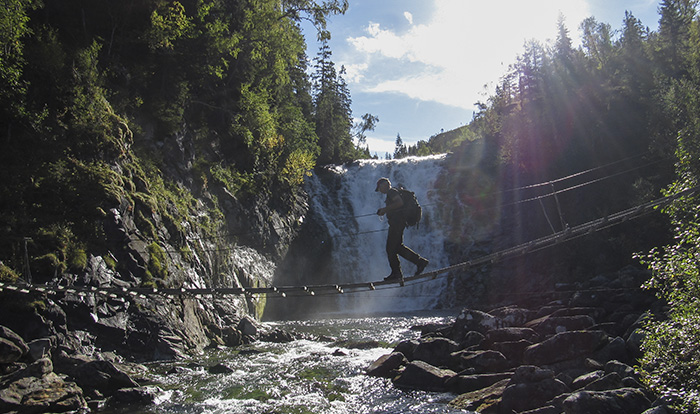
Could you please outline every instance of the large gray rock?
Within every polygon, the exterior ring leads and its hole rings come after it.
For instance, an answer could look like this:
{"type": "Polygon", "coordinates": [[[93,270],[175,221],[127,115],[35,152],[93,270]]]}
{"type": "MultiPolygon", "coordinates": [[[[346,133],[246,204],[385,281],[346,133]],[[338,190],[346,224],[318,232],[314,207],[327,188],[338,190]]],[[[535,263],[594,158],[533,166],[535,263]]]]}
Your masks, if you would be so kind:
{"type": "Polygon", "coordinates": [[[65,381],[55,373],[51,372],[40,378],[29,376],[19,379],[11,383],[6,388],[0,389],[0,412],[20,412],[31,413],[48,412],[52,413],[73,412],[87,409],[87,404],[80,388],[74,383],[65,381]]]}
{"type": "Polygon", "coordinates": [[[467,369],[473,370],[474,373],[493,373],[502,371],[508,369],[510,366],[509,362],[504,355],[499,352],[491,350],[478,350],[476,351],[459,351],[452,354],[452,366],[456,369],[462,370],[467,369]]]}
{"type": "Polygon", "coordinates": [[[366,371],[367,375],[372,376],[388,378],[394,378],[399,372],[400,367],[408,363],[408,361],[402,353],[398,352],[392,352],[391,354],[387,354],[382,356],[369,366],[366,371]]]}
{"type": "Polygon", "coordinates": [[[403,371],[394,380],[394,385],[401,388],[416,389],[430,391],[443,392],[447,390],[446,381],[456,375],[454,371],[438,368],[422,361],[417,360],[408,363],[403,371]]]}
{"type": "Polygon", "coordinates": [[[451,358],[450,354],[458,350],[458,343],[446,338],[437,337],[435,338],[429,338],[420,340],[413,353],[413,360],[420,360],[438,367],[443,366],[447,366],[451,363],[451,358]]]}
{"type": "Polygon", "coordinates": [[[476,331],[485,334],[491,330],[502,328],[506,326],[505,322],[501,319],[484,312],[476,310],[464,309],[456,319],[453,326],[453,339],[458,342],[462,341],[467,333],[471,331],[476,331]]]}
{"type": "Polygon", "coordinates": [[[525,350],[523,359],[526,364],[539,365],[547,365],[562,361],[567,361],[593,353],[608,344],[609,339],[606,333],[602,331],[573,331],[569,332],[562,332],[540,343],[532,345],[525,350]]]}
{"type": "Polygon", "coordinates": [[[7,364],[14,362],[18,360],[29,351],[29,347],[20,336],[10,329],[4,326],[0,326],[0,363],[7,364]]]}
{"type": "Polygon", "coordinates": [[[447,385],[450,391],[459,394],[467,393],[488,387],[496,383],[505,379],[509,379],[513,376],[513,372],[505,372],[503,373],[484,374],[464,375],[457,375],[447,381],[447,385]]]}
{"type": "Polygon", "coordinates": [[[486,337],[487,343],[506,342],[512,342],[522,340],[535,342],[539,339],[539,335],[532,328],[516,327],[507,327],[505,328],[495,329],[487,332],[486,337]]]}
{"type": "Polygon", "coordinates": [[[539,335],[544,337],[563,332],[583,330],[591,327],[596,323],[589,315],[575,315],[573,316],[561,316],[557,317],[551,316],[546,317],[527,323],[526,326],[535,330],[539,335]]]}
{"type": "Polygon", "coordinates": [[[651,404],[647,398],[641,390],[633,388],[623,388],[621,389],[602,391],[582,391],[574,393],[567,397],[563,402],[563,406],[565,414],[636,414],[641,413],[650,408],[651,404]]]}
{"type": "Polygon", "coordinates": [[[145,406],[153,404],[158,396],[164,392],[159,387],[153,386],[145,386],[143,387],[120,389],[114,392],[114,394],[108,399],[108,405],[113,406],[129,406],[133,407],[138,406],[145,406]]]}
{"type": "Polygon", "coordinates": [[[78,385],[85,390],[96,390],[100,392],[104,395],[110,395],[115,391],[122,388],[134,388],[140,386],[128,374],[118,368],[112,363],[108,361],[92,361],[81,365],[76,368],[73,373],[73,377],[78,385]]]}

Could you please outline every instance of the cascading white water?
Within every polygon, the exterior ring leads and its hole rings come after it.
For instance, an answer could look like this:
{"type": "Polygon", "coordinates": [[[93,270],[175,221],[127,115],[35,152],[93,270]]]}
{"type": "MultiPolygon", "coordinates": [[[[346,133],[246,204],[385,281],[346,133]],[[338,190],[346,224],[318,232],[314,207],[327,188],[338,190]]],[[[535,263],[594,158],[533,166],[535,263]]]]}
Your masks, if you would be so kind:
{"type": "MultiPolygon", "coordinates": [[[[332,259],[334,280],[324,282],[337,284],[379,281],[390,273],[385,249],[388,226],[387,220],[376,215],[376,211],[385,205],[385,195],[375,191],[376,181],[382,177],[388,177],[394,187],[401,185],[415,193],[423,209],[423,217],[419,227],[408,227],[404,233],[404,244],[431,261],[425,272],[447,266],[448,260],[444,247],[445,230],[439,214],[439,206],[434,187],[445,160],[445,155],[382,161],[372,160],[361,161],[351,165],[335,166],[331,168],[332,173],[337,175],[336,180],[324,180],[315,175],[308,180],[307,190],[310,196],[310,206],[326,228],[333,242],[332,259]]],[[[445,277],[432,280],[424,280],[401,287],[394,285],[388,289],[339,296],[337,312],[354,314],[403,311],[434,308],[446,285],[445,277]]],[[[404,276],[412,276],[416,269],[412,263],[401,259],[404,276]]]]}

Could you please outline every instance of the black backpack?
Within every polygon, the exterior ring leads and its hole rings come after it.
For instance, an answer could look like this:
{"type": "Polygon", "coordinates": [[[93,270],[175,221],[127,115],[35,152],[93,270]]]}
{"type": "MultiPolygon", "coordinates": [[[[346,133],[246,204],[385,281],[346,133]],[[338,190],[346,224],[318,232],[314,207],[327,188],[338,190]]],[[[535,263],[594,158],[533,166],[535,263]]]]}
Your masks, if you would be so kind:
{"type": "Polygon", "coordinates": [[[416,225],[420,222],[422,215],[422,209],[416,197],[414,192],[404,188],[403,186],[399,186],[398,190],[403,202],[403,207],[402,207],[407,226],[412,226],[416,225]]]}

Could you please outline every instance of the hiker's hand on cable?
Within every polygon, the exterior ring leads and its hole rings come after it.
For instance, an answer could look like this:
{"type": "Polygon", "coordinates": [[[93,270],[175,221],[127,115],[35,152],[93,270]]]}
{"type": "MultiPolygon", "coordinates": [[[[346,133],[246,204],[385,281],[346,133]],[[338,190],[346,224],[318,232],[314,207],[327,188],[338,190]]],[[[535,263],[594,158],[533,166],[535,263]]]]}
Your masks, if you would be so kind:
{"type": "Polygon", "coordinates": [[[385,208],[382,208],[378,209],[376,214],[380,216],[382,216],[386,213],[386,209],[385,208]]]}

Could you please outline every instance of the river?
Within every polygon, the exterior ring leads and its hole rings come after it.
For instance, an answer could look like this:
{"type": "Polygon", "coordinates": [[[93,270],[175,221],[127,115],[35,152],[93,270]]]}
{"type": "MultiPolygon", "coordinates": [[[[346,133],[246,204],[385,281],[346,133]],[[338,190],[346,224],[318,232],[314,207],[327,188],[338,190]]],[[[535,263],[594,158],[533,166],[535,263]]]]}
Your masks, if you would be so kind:
{"type": "Polygon", "coordinates": [[[465,413],[446,405],[456,394],[398,390],[388,379],[365,376],[365,369],[381,355],[391,352],[392,347],[401,340],[419,337],[420,333],[410,327],[433,323],[453,323],[455,313],[439,313],[435,311],[428,314],[418,314],[411,316],[364,317],[302,321],[267,322],[276,327],[294,331],[308,338],[287,343],[258,342],[240,347],[211,350],[190,360],[149,364],[149,375],[154,384],[164,390],[154,406],[141,410],[101,411],[105,413],[261,413],[330,413],[345,414],[370,413],[465,413]],[[212,375],[207,368],[220,363],[232,369],[230,373],[212,375]]]}

